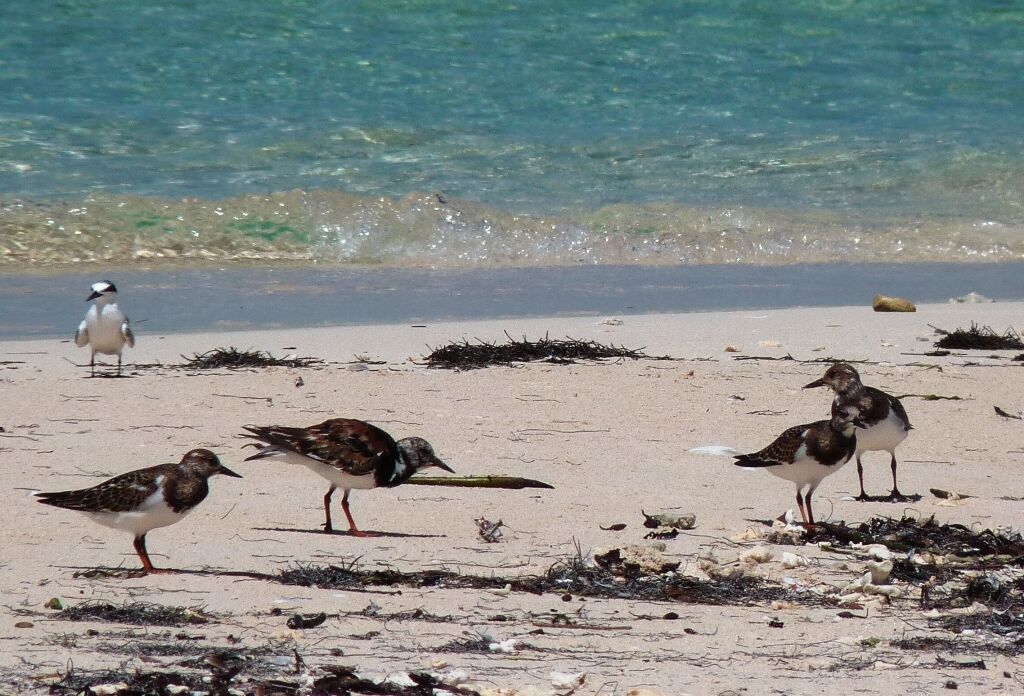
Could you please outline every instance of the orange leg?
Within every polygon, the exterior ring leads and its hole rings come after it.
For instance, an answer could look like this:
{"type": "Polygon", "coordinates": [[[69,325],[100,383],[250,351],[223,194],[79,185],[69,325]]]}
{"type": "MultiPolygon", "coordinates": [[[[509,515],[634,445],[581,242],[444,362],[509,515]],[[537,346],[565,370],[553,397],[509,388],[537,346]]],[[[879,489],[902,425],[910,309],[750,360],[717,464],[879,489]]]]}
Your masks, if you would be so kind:
{"type": "Polygon", "coordinates": [[[904,500],[905,496],[898,490],[896,477],[897,461],[894,452],[891,452],[891,469],[893,481],[893,487],[889,497],[892,501],[904,500]]]}
{"type": "Polygon", "coordinates": [[[802,495],[801,494],[799,488],[798,488],[796,497],[799,510],[800,511],[802,520],[805,525],[808,523],[808,518],[805,509],[802,495]]]}
{"type": "Polygon", "coordinates": [[[855,500],[862,501],[867,501],[869,498],[865,491],[863,481],[863,467],[860,455],[858,455],[856,460],[857,462],[857,469],[860,486],[860,493],[855,500]]]}
{"type": "Polygon", "coordinates": [[[143,573],[148,574],[169,573],[174,571],[170,569],[159,569],[154,567],[149,557],[145,543],[145,534],[134,538],[134,547],[142,562],[143,566],[143,573]]]}
{"type": "Polygon", "coordinates": [[[342,501],[342,507],[350,525],[350,535],[358,537],[368,537],[379,536],[372,532],[365,532],[358,529],[354,520],[351,514],[348,502],[350,490],[346,489],[342,501]]]}
{"type": "Polygon", "coordinates": [[[324,531],[328,533],[333,532],[332,520],[330,508],[330,504],[333,494],[336,489],[336,485],[331,485],[324,497],[324,506],[325,516],[324,531]]]}

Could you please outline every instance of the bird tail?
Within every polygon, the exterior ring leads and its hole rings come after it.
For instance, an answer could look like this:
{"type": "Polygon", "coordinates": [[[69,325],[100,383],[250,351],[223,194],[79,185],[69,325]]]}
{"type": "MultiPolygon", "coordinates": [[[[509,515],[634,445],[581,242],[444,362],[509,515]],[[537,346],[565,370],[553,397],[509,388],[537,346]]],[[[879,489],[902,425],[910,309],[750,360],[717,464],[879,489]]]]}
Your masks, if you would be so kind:
{"type": "Polygon", "coordinates": [[[243,436],[259,441],[245,445],[260,448],[257,453],[246,458],[245,461],[267,458],[290,450],[287,446],[287,436],[295,429],[291,428],[271,426],[266,427],[256,426],[242,426],[247,433],[243,436]]]}
{"type": "Polygon", "coordinates": [[[52,506],[69,509],[80,509],[81,505],[81,491],[40,492],[42,491],[31,494],[40,502],[52,506]]]}
{"type": "Polygon", "coordinates": [[[757,458],[756,455],[744,454],[742,455],[736,455],[734,465],[745,468],[761,468],[779,466],[779,462],[757,458]]]}

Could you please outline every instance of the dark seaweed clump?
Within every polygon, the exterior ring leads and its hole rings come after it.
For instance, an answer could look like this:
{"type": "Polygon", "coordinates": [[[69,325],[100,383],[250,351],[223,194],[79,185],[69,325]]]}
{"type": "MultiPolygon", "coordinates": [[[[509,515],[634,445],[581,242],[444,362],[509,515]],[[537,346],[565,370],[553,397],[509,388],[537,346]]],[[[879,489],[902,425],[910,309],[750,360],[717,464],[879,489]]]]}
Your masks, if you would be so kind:
{"type": "Polygon", "coordinates": [[[509,335],[509,342],[501,344],[482,341],[473,344],[467,341],[451,343],[432,350],[424,359],[424,364],[431,368],[462,370],[477,369],[492,366],[510,366],[515,363],[544,362],[559,364],[572,364],[582,360],[594,361],[606,359],[637,359],[671,360],[669,356],[649,356],[641,350],[601,344],[597,342],[572,339],[550,339],[546,336],[536,341],[512,339],[509,335]]]}
{"type": "Polygon", "coordinates": [[[137,602],[127,603],[120,605],[99,601],[92,601],[65,608],[55,615],[56,619],[72,621],[98,621],[134,625],[157,626],[178,626],[207,623],[211,617],[201,609],[169,606],[137,602]]]}
{"type": "Polygon", "coordinates": [[[202,353],[196,353],[191,357],[181,356],[186,361],[181,367],[194,370],[280,367],[303,368],[322,363],[321,359],[310,357],[284,358],[278,358],[265,351],[241,350],[234,347],[212,349],[202,353]]]}
{"type": "Polygon", "coordinates": [[[391,570],[364,570],[353,567],[299,565],[280,572],[276,581],[286,584],[348,590],[377,586],[438,587],[453,589],[509,589],[515,592],[572,594],[585,597],[664,601],[672,600],[686,603],[716,605],[742,605],[792,597],[792,593],[787,589],[752,578],[707,581],[675,575],[674,568],[664,568],[659,572],[645,571],[635,566],[617,562],[611,553],[591,564],[580,556],[557,562],[543,575],[523,575],[511,577],[467,575],[435,570],[406,572],[391,570]]]}
{"type": "Polygon", "coordinates": [[[1024,343],[1017,332],[1010,328],[1003,334],[999,334],[989,327],[979,327],[973,322],[969,330],[959,329],[946,333],[933,345],[938,348],[953,349],[993,350],[1015,350],[1024,349],[1024,343]]]}
{"type": "MultiPolygon", "coordinates": [[[[117,692],[119,696],[170,696],[172,686],[187,686],[194,692],[208,693],[214,696],[226,696],[240,686],[235,680],[244,669],[242,662],[228,666],[211,666],[208,679],[198,672],[184,672],[128,670],[118,671],[113,670],[89,671],[70,670],[61,681],[48,687],[51,694],[90,694],[92,688],[103,684],[124,683],[124,687],[117,692]]],[[[245,685],[245,693],[280,694],[290,696],[301,693],[319,696],[349,696],[353,694],[373,694],[387,696],[431,696],[439,692],[462,696],[480,696],[477,691],[444,683],[429,674],[413,671],[408,675],[413,684],[408,686],[387,682],[378,682],[358,676],[354,669],[344,666],[329,666],[324,669],[325,673],[307,686],[304,678],[259,680],[256,686],[245,685]]]]}

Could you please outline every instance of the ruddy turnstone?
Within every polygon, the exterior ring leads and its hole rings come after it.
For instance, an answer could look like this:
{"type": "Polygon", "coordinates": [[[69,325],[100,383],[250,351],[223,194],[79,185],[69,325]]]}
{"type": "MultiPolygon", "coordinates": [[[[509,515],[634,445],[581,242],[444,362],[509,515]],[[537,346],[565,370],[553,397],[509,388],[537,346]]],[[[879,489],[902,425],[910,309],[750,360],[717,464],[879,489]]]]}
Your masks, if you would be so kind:
{"type": "Polygon", "coordinates": [[[770,473],[795,483],[797,491],[796,499],[805,525],[813,526],[814,522],[811,499],[813,493],[824,478],[837,471],[850,460],[856,449],[856,428],[860,427],[859,413],[854,406],[833,404],[831,419],[789,428],[767,447],[755,453],[737,455],[735,465],[747,468],[767,468],[770,473]],[[805,486],[808,492],[800,495],[805,486]]]}
{"type": "Polygon", "coordinates": [[[238,474],[223,466],[216,455],[207,449],[195,449],[186,453],[178,463],[169,463],[128,472],[87,489],[48,493],[38,492],[34,494],[41,503],[82,512],[101,525],[129,532],[134,535],[134,547],[142,562],[144,573],[173,572],[166,569],[155,569],[146,550],[145,535],[152,529],[173,524],[183,518],[205,499],[209,491],[208,477],[218,474],[241,478],[238,474]]]}
{"type": "Polygon", "coordinates": [[[325,532],[333,531],[330,503],[334,491],[339,487],[343,488],[342,508],[348,520],[350,533],[355,536],[372,536],[359,530],[350,512],[348,501],[351,489],[372,489],[378,487],[394,487],[406,481],[420,469],[435,467],[454,473],[452,469],[436,456],[430,444],[422,438],[410,437],[395,441],[387,432],[362,420],[338,418],[305,428],[277,426],[245,426],[246,436],[261,441],[260,451],[245,461],[273,458],[305,466],[329,481],[331,485],[324,497],[325,532]]]}
{"type": "Polygon", "coordinates": [[[886,451],[890,453],[893,485],[889,498],[894,501],[904,499],[897,486],[895,449],[907,436],[912,427],[904,407],[898,399],[876,388],[864,386],[856,369],[847,363],[835,363],[826,372],[823,377],[808,384],[803,388],[829,387],[836,393],[833,404],[851,404],[860,411],[865,428],[857,433],[856,461],[860,487],[860,493],[856,500],[869,500],[864,489],[863,476],[862,453],[870,451],[886,451]]]}
{"type": "Polygon", "coordinates": [[[86,301],[96,300],[94,304],[90,307],[75,333],[75,342],[78,347],[90,346],[91,352],[90,362],[91,376],[95,375],[94,361],[96,353],[118,356],[117,376],[121,374],[122,353],[124,346],[134,347],[135,338],[131,330],[128,318],[117,304],[117,289],[111,281],[99,281],[91,286],[92,292],[86,301]]]}

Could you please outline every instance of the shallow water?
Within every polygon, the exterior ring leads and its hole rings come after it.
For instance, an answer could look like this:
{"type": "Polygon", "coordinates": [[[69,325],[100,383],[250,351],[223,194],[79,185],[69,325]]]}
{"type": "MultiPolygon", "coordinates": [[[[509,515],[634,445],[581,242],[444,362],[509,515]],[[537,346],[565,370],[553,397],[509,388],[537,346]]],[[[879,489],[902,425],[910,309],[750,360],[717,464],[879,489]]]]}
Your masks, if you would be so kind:
{"type": "Polygon", "coordinates": [[[1011,116],[1024,108],[1024,8],[1015,2],[935,0],[896,4],[870,0],[563,3],[465,1],[380,3],[309,0],[273,3],[38,0],[29,14],[16,3],[0,3],[0,61],[5,79],[0,104],[0,267],[84,262],[149,265],[161,259],[284,259],[397,266],[480,267],[591,263],[809,263],[843,258],[858,261],[963,261],[1024,259],[1024,121],[1011,116]]]}

